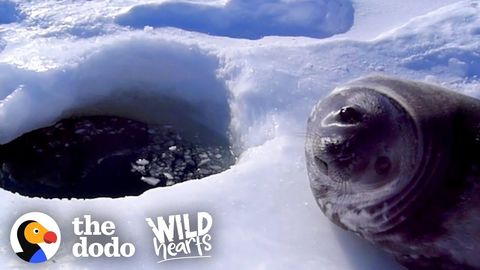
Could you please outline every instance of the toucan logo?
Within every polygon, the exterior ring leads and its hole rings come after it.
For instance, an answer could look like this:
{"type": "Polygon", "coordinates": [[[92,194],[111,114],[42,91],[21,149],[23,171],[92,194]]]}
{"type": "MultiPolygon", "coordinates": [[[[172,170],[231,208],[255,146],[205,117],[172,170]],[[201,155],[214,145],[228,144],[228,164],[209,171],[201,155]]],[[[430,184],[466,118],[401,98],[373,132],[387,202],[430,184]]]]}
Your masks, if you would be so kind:
{"type": "Polygon", "coordinates": [[[53,257],[57,251],[60,245],[61,236],[59,227],[51,217],[43,213],[37,212],[31,212],[20,217],[14,224],[11,230],[10,237],[10,242],[15,253],[22,259],[30,263],[41,263],[46,261],[53,257]]]}

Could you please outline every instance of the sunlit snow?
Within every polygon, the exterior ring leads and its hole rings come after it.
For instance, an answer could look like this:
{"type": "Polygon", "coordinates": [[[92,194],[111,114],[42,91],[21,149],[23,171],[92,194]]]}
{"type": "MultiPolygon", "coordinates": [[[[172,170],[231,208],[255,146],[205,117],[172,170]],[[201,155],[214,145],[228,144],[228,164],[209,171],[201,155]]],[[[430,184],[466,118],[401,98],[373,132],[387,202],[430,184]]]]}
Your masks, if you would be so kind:
{"type": "Polygon", "coordinates": [[[152,233],[145,221],[146,217],[201,211],[211,212],[214,220],[212,258],[161,264],[166,269],[399,269],[399,265],[382,251],[331,224],[322,214],[311,194],[306,174],[303,149],[306,121],[312,107],[334,87],[360,76],[377,73],[438,83],[467,94],[479,97],[480,1],[464,1],[442,7],[436,0],[422,1],[420,16],[413,18],[406,15],[389,17],[382,14],[395,14],[399,4],[404,8],[416,1],[366,1],[260,1],[213,1],[191,4],[197,16],[200,9],[215,9],[220,15],[210,17],[207,24],[196,23],[196,17],[187,23],[170,16],[160,23],[155,14],[167,8],[174,14],[183,14],[185,3],[157,1],[33,1],[0,1],[0,142],[5,143],[28,131],[49,125],[70,114],[89,110],[92,104],[109,100],[103,112],[155,121],[175,117],[184,107],[166,102],[173,98],[184,101],[200,120],[219,130],[228,130],[239,161],[229,170],[203,179],[151,190],[140,196],[117,199],[67,200],[28,198],[5,191],[0,191],[0,201],[4,209],[0,217],[0,261],[3,265],[20,267],[21,263],[11,251],[8,236],[11,225],[20,214],[32,211],[43,211],[56,219],[62,229],[62,246],[55,259],[42,266],[48,268],[93,268],[103,263],[107,268],[137,269],[158,267],[152,244],[152,233]],[[84,214],[115,221],[123,238],[137,245],[137,253],[132,259],[76,259],[70,253],[75,239],[71,230],[73,218],[84,214]],[[244,33],[235,9],[240,8],[248,18],[256,2],[262,2],[260,15],[246,24],[254,32],[244,33]],[[165,100],[159,110],[141,101],[165,100]],[[372,36],[370,30],[377,24],[384,30],[372,36]],[[226,17],[233,25],[217,30],[226,17]],[[275,31],[291,22],[292,31],[275,31]],[[323,9],[319,14],[308,9],[323,9]],[[305,15],[311,24],[303,24],[305,15]],[[263,22],[275,22],[268,27],[263,22]],[[372,12],[377,5],[380,11],[372,12]]]}

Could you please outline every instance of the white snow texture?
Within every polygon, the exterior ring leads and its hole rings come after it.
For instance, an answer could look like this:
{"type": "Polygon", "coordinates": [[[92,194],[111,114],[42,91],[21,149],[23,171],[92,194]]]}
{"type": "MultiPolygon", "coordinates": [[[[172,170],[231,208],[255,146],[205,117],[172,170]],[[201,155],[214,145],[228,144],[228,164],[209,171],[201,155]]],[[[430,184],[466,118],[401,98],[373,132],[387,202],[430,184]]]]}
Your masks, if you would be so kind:
{"type": "Polygon", "coordinates": [[[140,196],[116,199],[102,198],[90,200],[49,200],[25,197],[0,190],[0,201],[3,210],[0,215],[0,265],[19,268],[24,265],[11,250],[8,238],[10,227],[22,213],[41,210],[56,219],[62,229],[62,244],[54,259],[39,267],[51,269],[83,269],[87,268],[145,269],[161,267],[167,269],[400,269],[393,259],[368,243],[332,225],[322,214],[311,194],[306,173],[303,150],[306,120],[313,105],[335,87],[360,76],[377,73],[438,83],[460,92],[479,97],[480,55],[480,1],[352,0],[245,0],[189,2],[166,1],[89,1],[19,0],[0,2],[0,143],[6,143],[26,132],[49,125],[76,112],[86,111],[100,101],[108,101],[102,112],[161,122],[166,118],[189,113],[221,132],[228,131],[239,157],[237,164],[225,172],[197,181],[190,181],[170,187],[153,189],[140,196]],[[212,259],[157,264],[152,243],[153,236],[144,218],[207,210],[214,218],[212,259]],[[77,259],[72,256],[71,247],[77,239],[73,236],[71,220],[88,213],[99,219],[115,221],[124,241],[134,242],[138,250],[132,259],[77,259]],[[169,105],[173,115],[153,104],[148,104],[147,100],[179,100],[189,105],[191,111],[169,105]],[[419,8],[409,14],[409,5],[419,8]]]}

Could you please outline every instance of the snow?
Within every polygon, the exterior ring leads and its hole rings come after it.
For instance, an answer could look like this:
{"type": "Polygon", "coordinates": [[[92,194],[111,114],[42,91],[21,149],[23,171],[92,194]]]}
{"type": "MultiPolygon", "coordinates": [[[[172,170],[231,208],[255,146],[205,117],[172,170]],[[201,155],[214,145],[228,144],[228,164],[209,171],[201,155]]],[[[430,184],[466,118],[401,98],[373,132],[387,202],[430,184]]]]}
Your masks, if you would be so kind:
{"type": "MultiPolygon", "coordinates": [[[[145,221],[146,217],[201,211],[211,212],[214,221],[212,259],[161,264],[164,268],[192,269],[399,269],[392,258],[355,236],[336,228],[323,216],[311,194],[306,174],[303,150],[306,120],[314,104],[336,86],[363,75],[378,73],[437,83],[479,98],[480,1],[464,1],[441,7],[453,1],[427,0],[410,7],[409,2],[354,1],[350,12],[346,1],[262,1],[264,5],[278,6],[272,17],[265,18],[262,8],[258,19],[250,20],[254,33],[242,33],[238,27],[239,18],[232,7],[239,5],[244,12],[252,12],[253,1],[207,2],[209,6],[200,8],[198,3],[151,1],[117,1],[34,1],[17,1],[17,7],[6,13],[0,8],[0,19],[22,13],[25,18],[0,26],[0,99],[0,142],[5,143],[30,130],[48,125],[75,112],[103,112],[158,122],[194,119],[221,133],[231,133],[233,145],[240,157],[236,165],[224,172],[204,179],[151,190],[140,196],[117,199],[100,198],[91,200],[48,200],[24,197],[0,190],[0,201],[6,210],[0,216],[0,237],[6,240],[11,225],[20,214],[32,211],[43,211],[56,219],[62,229],[62,245],[58,254],[44,267],[57,268],[92,268],[101,264],[118,269],[158,267],[152,244],[153,235],[145,221]],[[92,214],[94,218],[115,221],[123,240],[135,243],[137,251],[133,259],[117,260],[72,258],[71,247],[76,240],[72,232],[71,220],[85,214],[92,214]],[[221,32],[210,19],[203,24],[180,22],[168,15],[162,23],[152,17],[152,12],[181,11],[180,6],[198,14],[207,9],[231,20],[230,29],[221,32]],[[329,3],[335,3],[329,12],[316,14],[312,19],[322,25],[302,25],[301,21],[287,32],[277,32],[261,23],[271,19],[278,26],[291,20],[296,7],[329,7],[329,3]],[[344,3],[343,10],[337,3],[344,3]]],[[[3,239],[0,243],[0,263],[17,268],[22,266],[3,239]]],[[[11,6],[7,0],[0,5],[11,6]]]]}
{"type": "Polygon", "coordinates": [[[146,26],[165,27],[173,27],[216,35],[238,38],[258,39],[267,35],[325,37],[348,30],[353,22],[353,9],[351,3],[347,0],[295,1],[285,1],[267,0],[263,1],[249,0],[232,0],[223,5],[208,5],[201,3],[179,2],[168,2],[157,4],[140,5],[130,9],[127,13],[119,15],[115,21],[120,24],[142,29],[146,26]]]}
{"type": "Polygon", "coordinates": [[[11,23],[16,22],[22,19],[23,17],[22,13],[21,13],[16,4],[10,1],[4,1],[0,2],[0,24],[7,24],[11,23]]]}
{"type": "Polygon", "coordinates": [[[391,0],[387,1],[367,0],[358,0],[353,3],[355,10],[355,23],[349,31],[341,36],[356,39],[368,40],[374,38],[383,33],[392,29],[400,27],[409,21],[409,20],[436,10],[441,7],[460,1],[456,0],[419,1],[413,0],[391,0]]]}

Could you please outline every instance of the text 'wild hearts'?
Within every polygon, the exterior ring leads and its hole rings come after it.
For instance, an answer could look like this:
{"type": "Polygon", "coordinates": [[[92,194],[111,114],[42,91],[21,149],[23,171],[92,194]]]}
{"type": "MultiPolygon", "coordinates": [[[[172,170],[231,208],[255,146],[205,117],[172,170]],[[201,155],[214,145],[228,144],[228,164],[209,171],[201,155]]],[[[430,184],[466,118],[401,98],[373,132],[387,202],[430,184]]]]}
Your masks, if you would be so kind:
{"type": "Polygon", "coordinates": [[[212,250],[211,242],[212,238],[209,233],[213,224],[212,216],[206,212],[198,212],[193,218],[188,214],[171,215],[167,217],[168,222],[162,217],[157,217],[156,222],[151,218],[146,218],[147,223],[151,228],[154,234],[153,242],[156,255],[162,258],[159,262],[171,260],[193,258],[203,258],[210,257],[207,253],[212,250]]]}

